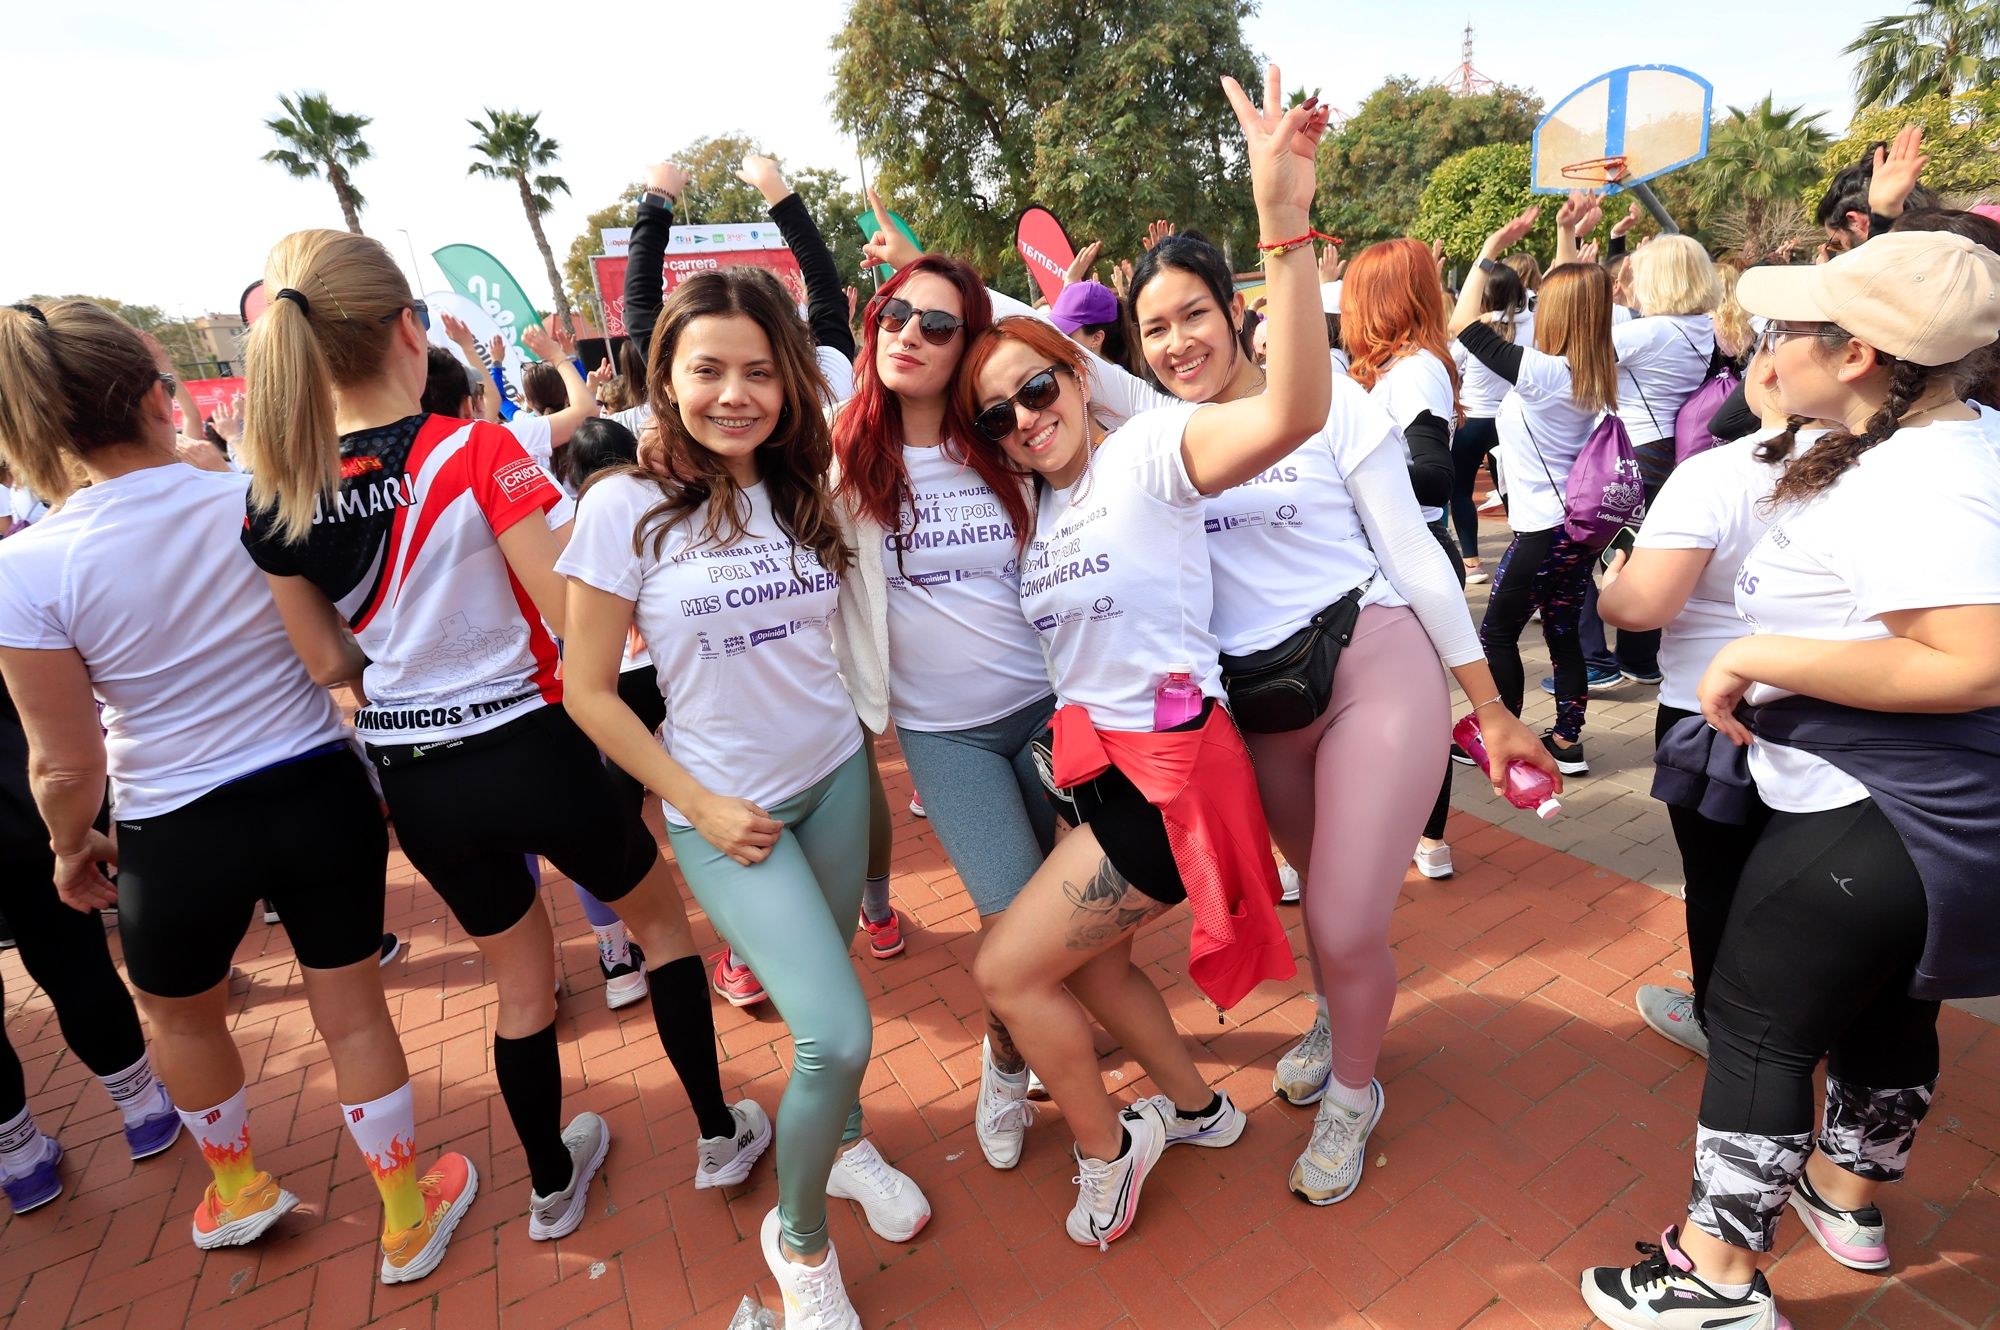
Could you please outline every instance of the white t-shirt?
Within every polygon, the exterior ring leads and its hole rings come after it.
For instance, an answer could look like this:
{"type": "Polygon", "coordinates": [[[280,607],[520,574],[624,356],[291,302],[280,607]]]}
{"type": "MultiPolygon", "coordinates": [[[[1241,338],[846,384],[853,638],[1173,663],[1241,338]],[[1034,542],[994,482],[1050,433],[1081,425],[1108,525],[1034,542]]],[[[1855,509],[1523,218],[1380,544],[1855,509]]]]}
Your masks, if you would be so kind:
{"type": "MultiPolygon", "coordinates": [[[[1412,459],[1408,444],[1399,435],[1421,414],[1428,411],[1444,422],[1449,436],[1455,427],[1454,389],[1450,373],[1443,361],[1429,351],[1420,349],[1395,361],[1369,391],[1372,397],[1385,408],[1402,441],[1406,463],[1412,459]]],[[[1434,523],[1445,515],[1442,507],[1420,505],[1421,514],[1427,523],[1434,523]]]]}
{"type": "Polygon", "coordinates": [[[1714,347],[1713,326],[1708,314],[1638,317],[1614,326],[1613,340],[1619,363],[1618,413],[1635,446],[1673,436],[1678,411],[1705,379],[1714,347]]]}
{"type": "MultiPolygon", "coordinates": [[[[1984,414],[1975,421],[1939,421],[1898,432],[1865,453],[1832,487],[1813,501],[1781,511],[1748,556],[1736,582],[1735,605],[1754,631],[1837,641],[1873,640],[1892,636],[1879,617],[1890,612],[1946,606],[2000,604],[2000,418],[1984,414]]],[[[1865,787],[1817,756],[1760,740],[1750,748],[1750,771],[1765,802],[1784,812],[1812,812],[1845,806],[1866,797],[1865,787]]],[[[1745,698],[1754,707],[1787,695],[1786,691],[1761,684],[1750,687],[1745,698]]]]}
{"type": "Polygon", "coordinates": [[[1327,425],[1282,461],[1255,478],[1205,500],[1202,505],[1214,591],[1211,626],[1221,651],[1235,656],[1273,646],[1298,630],[1316,613],[1354,587],[1370,582],[1361,604],[1403,604],[1388,579],[1378,576],[1379,566],[1344,479],[1365,457],[1386,444],[1402,449],[1397,430],[1379,404],[1379,394],[1364,391],[1350,379],[1336,377],[1327,425]]]}
{"type": "Polygon", "coordinates": [[[15,486],[7,491],[7,513],[16,528],[23,528],[40,520],[48,511],[48,506],[27,486],[15,486]]]}
{"type": "Polygon", "coordinates": [[[815,345],[815,353],[819,366],[827,381],[830,394],[825,405],[831,406],[845,401],[853,396],[855,387],[853,362],[835,349],[821,345],[815,345]]]}
{"type": "Polygon", "coordinates": [[[28,529],[0,543],[0,646],[30,649],[75,649],[87,664],[106,730],[106,753],[119,821],[131,822],[168,813],[230,782],[342,738],[348,733],[327,690],[315,684],[290,644],[267,582],[241,545],[248,480],[172,464],[148,468],[87,487],[28,529]]]}
{"type": "Polygon", "coordinates": [[[553,473],[552,462],[553,445],[552,428],[547,417],[522,411],[502,424],[516,439],[527,453],[548,473],[553,473]]]}
{"type": "MultiPolygon", "coordinates": [[[[1459,399],[1467,419],[1491,420],[1497,417],[1502,402],[1513,386],[1489,369],[1454,339],[1450,347],[1461,377],[1459,399]]],[[[1533,346],[1533,314],[1524,310],[1515,317],[1512,343],[1526,347],[1533,346]]],[[[1482,317],[1499,331],[1499,315],[1490,313],[1482,317]]]]}
{"type": "Polygon", "coordinates": [[[1593,408],[1581,408],[1573,402],[1571,374],[1566,360],[1523,345],[1520,369],[1512,392],[1503,400],[1496,422],[1498,449],[1507,483],[1509,527],[1518,532],[1542,531],[1565,523],[1563,494],[1571,468],[1603,412],[1593,408]]]}
{"type": "Polygon", "coordinates": [[[930,732],[952,732],[991,723],[1049,695],[1051,689],[1040,643],[1021,612],[1016,532],[991,490],[972,468],[954,459],[950,447],[904,447],[903,452],[918,520],[908,535],[887,534],[882,557],[886,579],[891,718],[899,725],[930,732]]]}
{"type": "Polygon", "coordinates": [[[1210,628],[1212,590],[1201,495],[1187,475],[1180,454],[1187,421],[1200,407],[1179,403],[1136,415],[1099,445],[1083,476],[1068,490],[1045,489],[1041,497],[1035,535],[1021,563],[1021,606],[1048,649],[1056,694],[1062,703],[1084,705],[1098,729],[1152,731],[1155,692],[1170,664],[1188,663],[1206,696],[1223,698],[1216,639],[1210,628]]]}
{"type": "Polygon", "coordinates": [[[1614,303],[1612,307],[1612,320],[1614,328],[1633,321],[1640,317],[1635,309],[1614,303]]]}
{"type": "MultiPolygon", "coordinates": [[[[707,517],[704,507],[670,530],[657,558],[651,529],[635,554],[634,534],[644,513],[661,499],[657,485],[632,475],[603,478],[586,492],[557,571],[588,585],[636,602],[635,620],[651,651],[667,713],[660,734],[665,749],[705,787],[718,795],[748,799],[766,808],[809,788],[858,751],[863,733],[834,662],[831,622],[838,610],[839,576],[824,569],[811,549],[795,546],[776,523],[764,484],[746,490],[750,510],[742,539],[725,548],[692,548],[707,517]]],[[[664,805],[667,818],[677,825],[692,825],[673,805],[664,805]]]]}
{"type": "MultiPolygon", "coordinates": [[[[1784,472],[1784,463],[1766,465],[1755,460],[1756,447],[1776,431],[1766,430],[1690,458],[1675,469],[1646,516],[1636,542],[1640,548],[1713,551],[1682,612],[1663,631],[1659,652],[1661,704],[1689,711],[1700,710],[1696,690],[1704,672],[1722,646],[1751,631],[1735,610],[1735,584],[1739,568],[1770,522],[1761,505],[1784,472]]],[[[1804,451],[1819,431],[1800,436],[1794,455],[1804,451]]]]}

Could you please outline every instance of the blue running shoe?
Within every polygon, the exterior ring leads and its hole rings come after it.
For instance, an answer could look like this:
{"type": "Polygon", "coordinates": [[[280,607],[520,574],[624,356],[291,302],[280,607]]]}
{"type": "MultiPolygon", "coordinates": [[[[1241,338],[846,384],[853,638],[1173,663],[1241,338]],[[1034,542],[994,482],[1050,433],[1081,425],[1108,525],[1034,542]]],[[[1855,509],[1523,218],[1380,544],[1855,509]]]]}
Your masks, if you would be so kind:
{"type": "MultiPolygon", "coordinates": [[[[1627,682],[1627,676],[1615,669],[1610,670],[1589,670],[1586,675],[1586,691],[1590,693],[1604,692],[1621,686],[1627,682]]],[[[1552,676],[1542,678],[1540,685],[1542,691],[1553,696],[1555,692],[1555,682],[1552,676]]]]}
{"type": "Polygon", "coordinates": [[[170,1103],[162,1112],[149,1116],[136,1125],[125,1125],[124,1130],[131,1159],[137,1162],[165,1152],[177,1141],[182,1129],[182,1120],[170,1103]]]}
{"type": "Polygon", "coordinates": [[[22,1176],[0,1182],[16,1216],[33,1210],[57,1198],[64,1188],[58,1169],[63,1156],[63,1150],[59,1142],[44,1135],[48,1146],[44,1160],[22,1176]]]}

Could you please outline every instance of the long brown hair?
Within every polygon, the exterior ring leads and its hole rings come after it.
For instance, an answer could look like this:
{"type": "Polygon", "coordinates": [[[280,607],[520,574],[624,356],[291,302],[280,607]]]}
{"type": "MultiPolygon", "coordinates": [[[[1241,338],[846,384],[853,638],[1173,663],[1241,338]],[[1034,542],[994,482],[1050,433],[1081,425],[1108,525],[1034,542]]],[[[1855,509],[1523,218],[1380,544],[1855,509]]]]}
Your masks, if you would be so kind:
{"type": "Polygon", "coordinates": [[[319,498],[339,491],[339,446],[333,392],[336,385],[367,382],[382,370],[398,316],[414,303],[404,275],[379,241],[344,231],[309,230],[289,234],[270,252],[265,269],[266,291],[297,293],[273,298],[252,327],[247,342],[244,434],[238,445],[251,476],[250,504],[258,510],[275,510],[280,538],[296,544],[309,534],[319,498]]]}
{"type": "Polygon", "coordinates": [[[1453,425],[1463,423],[1463,411],[1459,403],[1460,376],[1450,351],[1442,290],[1437,277],[1437,268],[1427,245],[1403,237],[1366,247],[1348,266],[1342,290],[1342,342],[1350,356],[1349,375],[1365,389],[1371,389],[1396,362],[1420,351],[1428,351],[1443,365],[1451,385],[1453,425]]]}
{"type": "MultiPolygon", "coordinates": [[[[749,505],[721,458],[692,438],[673,399],[671,373],[676,350],[692,324],[703,317],[743,316],[758,324],[769,341],[786,402],[772,431],[757,453],[775,519],[794,544],[812,549],[826,571],[843,573],[853,560],[838,528],[825,480],[832,458],[832,440],[822,405],[829,393],[811,343],[788,293],[770,272],[746,265],[698,273],[681,282],[660,312],[652,340],[646,383],[667,477],[634,467],[620,473],[640,475],[661,489],[662,499],[644,514],[634,532],[634,551],[641,550],[650,529],[654,558],[661,555],[668,532],[708,505],[696,543],[701,547],[724,548],[744,537],[749,505]]],[[[801,578],[794,549],[793,574],[801,578]]]]}
{"type": "Polygon", "coordinates": [[[64,299],[45,307],[0,306],[0,459],[42,500],[55,506],[82,485],[80,458],[98,447],[140,441],[146,432],[145,402],[161,381],[152,353],[136,329],[88,300],[64,299]]]}
{"type": "Polygon", "coordinates": [[[1617,361],[1612,336],[1612,295],[1609,274],[1598,264],[1569,263],[1556,267],[1543,277],[1535,309],[1535,342],[1539,351],[1566,359],[1572,378],[1572,402],[1581,409],[1611,411],[1617,407],[1617,361]]]}

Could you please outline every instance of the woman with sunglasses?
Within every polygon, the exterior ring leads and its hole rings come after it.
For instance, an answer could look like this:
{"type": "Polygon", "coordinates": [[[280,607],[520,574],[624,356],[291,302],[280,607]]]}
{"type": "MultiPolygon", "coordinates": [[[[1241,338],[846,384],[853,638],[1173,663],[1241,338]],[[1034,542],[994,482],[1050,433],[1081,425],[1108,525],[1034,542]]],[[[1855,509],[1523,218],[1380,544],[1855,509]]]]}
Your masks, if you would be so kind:
{"type": "Polygon", "coordinates": [[[1581,1296],[1603,1323],[1626,1330],[1696,1324],[1770,1330],[1786,1325],[1760,1264],[1788,1207],[1833,1261],[1866,1272],[1892,1265],[1879,1191],[1904,1175],[1941,1071],[1937,1021],[1942,1000],[2000,992],[2000,914],[1992,907],[2000,840],[1993,790],[2000,784],[2000,423],[1965,400],[2000,332],[2000,257],[1957,234],[1893,232],[1817,267],[1753,268],[1738,283],[1743,307],[1771,321],[1772,363],[1786,409],[1836,426],[1794,457],[1772,492],[1771,522],[1733,581],[1736,610],[1755,630],[1721,647],[1697,686],[1703,721],[1686,720],[1669,735],[1661,756],[1673,769],[1721,775],[1733,755],[1769,809],[1736,886],[1703,1003],[1709,1054],[1694,1142],[1690,1206],[1634,1266],[1585,1270],[1581,1296]],[[1815,1070],[1826,1060],[1823,1107],[1815,1133],[1815,1070]]]}
{"type": "Polygon", "coordinates": [[[652,1006],[662,1042],[688,1094],[698,1128],[696,1187],[739,1181],[769,1140],[754,1104],[728,1105],[722,1096],[705,978],[673,876],[635,810],[620,804],[596,750],[565,714],[552,632],[563,626],[563,581],[554,568],[558,544],[543,515],[562,499],[553,482],[505,429],[423,413],[428,367],[425,316],[387,250],[358,234],[308,230],[284,238],[267,260],[266,287],[278,293],[251,333],[245,453],[254,477],[244,542],[267,575],[297,652],[323,683],[361,679],[366,700],[356,718],[405,852],[479,947],[499,988],[493,1067],[528,1162],[530,1239],[560,1239],[582,1222],[590,1183],[610,1146],[608,1126],[593,1112],[561,1125],[562,1076],[555,1030],[553,938],[524,856],[538,853],[618,910],[645,952],[652,1006]]]}
{"type": "Polygon", "coordinates": [[[979,987],[1062,1108],[1077,1140],[1079,1195],[1065,1225],[1073,1241],[1100,1247],[1128,1231],[1145,1180],[1170,1142],[1226,1147],[1239,1137],[1247,1119],[1203,1078],[1152,981],[1131,961],[1135,930],[1175,903],[1193,899],[1190,975],[1219,1006],[1230,1006],[1260,980],[1292,974],[1294,961],[1275,912],[1279,889],[1249,756],[1225,708],[1210,615],[1210,579],[1202,499],[1267,471],[1325,423],[1330,391],[1308,211],[1313,191],[1312,159],[1327,115],[1314,101],[1283,111],[1278,68],[1270,67],[1261,113],[1231,78],[1222,81],[1244,132],[1270,279],[1269,391],[1259,396],[1200,408],[1179,404],[1140,414],[1100,441],[1090,414],[1092,382],[1082,350],[1041,319],[1004,318],[971,346],[957,388],[988,456],[1032,478],[1038,505],[1021,559],[1021,609],[1044,638],[1061,707],[1055,714],[1051,778],[1080,819],[993,927],[973,965],[979,987]],[[1086,1010],[1142,1064],[1159,1093],[1122,1112],[1103,1088],[1086,1010]]]}
{"type": "MultiPolygon", "coordinates": [[[[833,436],[839,476],[836,492],[856,530],[858,575],[880,589],[869,628],[887,662],[887,711],[926,813],[986,929],[1006,909],[1054,845],[1055,817],[1042,790],[1030,747],[1055,708],[1041,647],[1019,608],[1019,533],[1029,525],[1027,486],[988,450],[970,447],[971,423],[951,384],[965,347],[991,324],[988,297],[973,269],[956,259],[899,252],[883,257],[906,262],[868,304],[856,397],[836,415],[833,436]]],[[[989,1165],[1004,1169],[1017,1165],[1032,1112],[1027,1103],[1029,1072],[1003,1024],[988,1012],[975,1114],[976,1138],[989,1165]]],[[[897,233],[883,217],[879,251],[897,233]]]]}
{"type": "Polygon", "coordinates": [[[190,1225],[194,1245],[207,1250],[256,1240],[299,1203],[254,1162],[243,1063],[229,1030],[229,964],[261,890],[282,907],[314,1020],[331,1053],[342,1115],[383,1200],[381,1279],[388,1284],[420,1278],[435,1268],[478,1186],[464,1157],[449,1153],[419,1177],[410,1073],[385,1002],[378,963],[387,840],[377,802],[333,702],[293,654],[267,586],[241,548],[245,483],[240,476],[202,472],[177,460],[168,383],[134,329],[93,304],[70,300],[0,311],[0,456],[60,507],[33,528],[0,544],[0,671],[27,732],[29,782],[53,851],[53,881],[65,904],[82,913],[118,905],[127,969],[152,1028],[161,1075],[212,1176],[190,1225]],[[118,843],[95,828],[109,773],[118,843]]]}

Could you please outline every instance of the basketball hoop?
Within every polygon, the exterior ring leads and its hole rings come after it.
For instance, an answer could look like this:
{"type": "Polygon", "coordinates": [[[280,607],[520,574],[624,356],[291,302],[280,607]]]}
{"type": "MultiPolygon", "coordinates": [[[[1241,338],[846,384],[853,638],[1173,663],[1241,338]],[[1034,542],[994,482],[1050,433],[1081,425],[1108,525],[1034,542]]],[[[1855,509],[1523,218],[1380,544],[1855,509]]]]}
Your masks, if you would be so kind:
{"type": "Polygon", "coordinates": [[[1600,184],[1615,183],[1622,179],[1627,172],[1627,160],[1625,156],[1617,155],[1591,159],[1565,165],[1560,168],[1561,176],[1566,179],[1600,184]]]}

